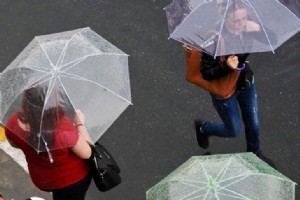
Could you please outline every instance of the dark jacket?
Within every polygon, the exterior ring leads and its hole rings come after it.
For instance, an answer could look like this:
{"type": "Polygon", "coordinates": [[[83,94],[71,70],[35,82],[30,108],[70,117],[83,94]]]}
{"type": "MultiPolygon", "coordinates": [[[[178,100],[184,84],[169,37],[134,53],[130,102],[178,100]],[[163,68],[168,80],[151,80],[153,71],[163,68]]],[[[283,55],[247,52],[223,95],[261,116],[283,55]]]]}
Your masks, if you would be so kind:
{"type": "MultiPolygon", "coordinates": [[[[202,64],[201,71],[203,78],[207,80],[211,80],[219,78],[233,71],[233,69],[231,69],[227,66],[226,61],[229,56],[225,56],[225,60],[221,61],[220,57],[216,57],[216,59],[212,56],[204,52],[201,53],[203,53],[202,60],[202,64]]],[[[238,55],[239,65],[246,63],[246,68],[247,69],[242,70],[240,74],[239,78],[237,82],[237,89],[243,89],[243,86],[244,88],[246,82],[252,82],[253,78],[253,73],[248,63],[245,62],[249,54],[238,54],[238,55]]]]}
{"type": "MultiPolygon", "coordinates": [[[[239,78],[237,82],[237,89],[244,89],[246,82],[252,82],[253,78],[253,72],[250,67],[246,60],[250,53],[242,54],[235,54],[236,52],[251,52],[252,44],[254,40],[266,45],[271,44],[277,44],[277,39],[276,35],[265,27],[265,29],[268,34],[268,41],[264,32],[262,34],[262,29],[258,32],[242,32],[242,39],[230,33],[225,29],[223,28],[222,37],[224,41],[235,41],[233,42],[227,43],[224,47],[227,56],[225,56],[225,61],[221,62],[219,57],[214,58],[214,57],[210,55],[203,52],[202,59],[202,64],[201,71],[203,78],[207,80],[211,80],[219,78],[233,71],[226,65],[226,61],[230,54],[234,54],[238,56],[239,65],[246,64],[246,69],[242,70],[239,78]],[[239,49],[236,47],[243,47],[243,49],[239,49]]],[[[215,40],[208,48],[216,49],[217,42],[215,40]]]]}

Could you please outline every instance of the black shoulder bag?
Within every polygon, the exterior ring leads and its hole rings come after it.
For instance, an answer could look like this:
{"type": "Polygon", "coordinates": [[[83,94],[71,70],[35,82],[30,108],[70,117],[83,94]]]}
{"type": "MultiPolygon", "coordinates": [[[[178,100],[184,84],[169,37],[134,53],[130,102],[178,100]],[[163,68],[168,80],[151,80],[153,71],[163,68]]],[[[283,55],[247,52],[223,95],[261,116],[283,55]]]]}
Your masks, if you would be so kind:
{"type": "Polygon", "coordinates": [[[112,156],[105,147],[98,142],[97,141],[94,145],[90,145],[92,150],[91,162],[92,164],[92,176],[96,186],[101,192],[107,191],[115,187],[119,184],[121,183],[121,178],[119,174],[120,173],[120,169],[118,165],[112,156]]]}

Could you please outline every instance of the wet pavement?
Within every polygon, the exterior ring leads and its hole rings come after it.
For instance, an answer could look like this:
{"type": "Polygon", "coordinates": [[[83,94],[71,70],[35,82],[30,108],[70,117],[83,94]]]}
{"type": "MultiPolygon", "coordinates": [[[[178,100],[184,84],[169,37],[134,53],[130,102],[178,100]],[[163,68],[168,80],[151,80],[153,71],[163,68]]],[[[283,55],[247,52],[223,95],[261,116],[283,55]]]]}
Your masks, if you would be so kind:
{"type": "MultiPolygon", "coordinates": [[[[185,65],[183,52],[180,43],[168,39],[166,20],[163,8],[172,0],[128,0],[124,1],[108,0],[2,0],[0,6],[0,41],[1,45],[0,54],[0,65],[3,70],[36,35],[42,35],[85,27],[89,27],[129,55],[129,63],[133,103],[108,130],[100,140],[113,154],[121,169],[122,183],[117,188],[105,193],[98,192],[93,184],[88,191],[87,200],[103,199],[108,200],[144,200],[146,190],[151,187],[193,155],[203,155],[208,151],[213,154],[241,152],[245,150],[245,144],[244,133],[234,139],[211,138],[211,146],[205,151],[197,146],[193,125],[193,119],[200,118],[211,120],[220,120],[212,106],[209,95],[205,92],[185,81],[185,65]]],[[[300,139],[299,134],[300,114],[300,72],[299,68],[300,48],[300,34],[298,34],[277,50],[275,54],[269,53],[252,54],[249,59],[256,76],[257,89],[261,124],[261,146],[264,153],[274,161],[278,170],[295,182],[300,183],[300,139]]],[[[0,191],[6,196],[15,200],[21,200],[29,196],[41,196],[50,200],[49,194],[39,191],[32,185],[26,172],[8,156],[4,152],[0,151],[1,160],[0,191]]],[[[300,199],[300,189],[296,185],[296,199],[300,199]]]]}
{"type": "Polygon", "coordinates": [[[48,193],[43,192],[38,189],[33,185],[29,176],[27,172],[19,165],[8,155],[2,150],[0,148],[0,192],[1,190],[3,196],[8,200],[12,199],[16,200],[21,199],[19,200],[24,200],[28,197],[37,196],[42,197],[46,199],[51,199],[51,195],[48,193]]]}

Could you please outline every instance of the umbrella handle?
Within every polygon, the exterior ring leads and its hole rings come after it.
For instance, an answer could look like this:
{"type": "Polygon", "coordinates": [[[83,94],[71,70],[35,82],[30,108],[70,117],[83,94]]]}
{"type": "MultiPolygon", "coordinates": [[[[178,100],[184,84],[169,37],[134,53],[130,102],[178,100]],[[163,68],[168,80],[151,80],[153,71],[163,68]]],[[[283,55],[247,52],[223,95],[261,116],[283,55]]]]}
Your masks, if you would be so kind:
{"type": "Polygon", "coordinates": [[[237,68],[234,69],[240,71],[241,71],[245,69],[246,68],[246,64],[244,62],[241,66],[240,64],[237,68]]]}

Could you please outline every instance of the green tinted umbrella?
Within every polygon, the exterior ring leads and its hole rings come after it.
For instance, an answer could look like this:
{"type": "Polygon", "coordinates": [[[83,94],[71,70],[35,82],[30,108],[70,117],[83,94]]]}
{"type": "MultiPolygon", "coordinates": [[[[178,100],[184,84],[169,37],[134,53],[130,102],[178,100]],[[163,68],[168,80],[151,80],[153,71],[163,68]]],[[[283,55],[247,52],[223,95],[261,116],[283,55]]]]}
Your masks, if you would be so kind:
{"type": "Polygon", "coordinates": [[[225,154],[206,156],[193,156],[173,172],[147,191],[147,200],[219,200],[230,200],[234,199],[255,200],[288,200],[295,199],[295,187],[296,183],[292,181],[264,162],[252,153],[239,153],[235,154],[225,154]]]}

